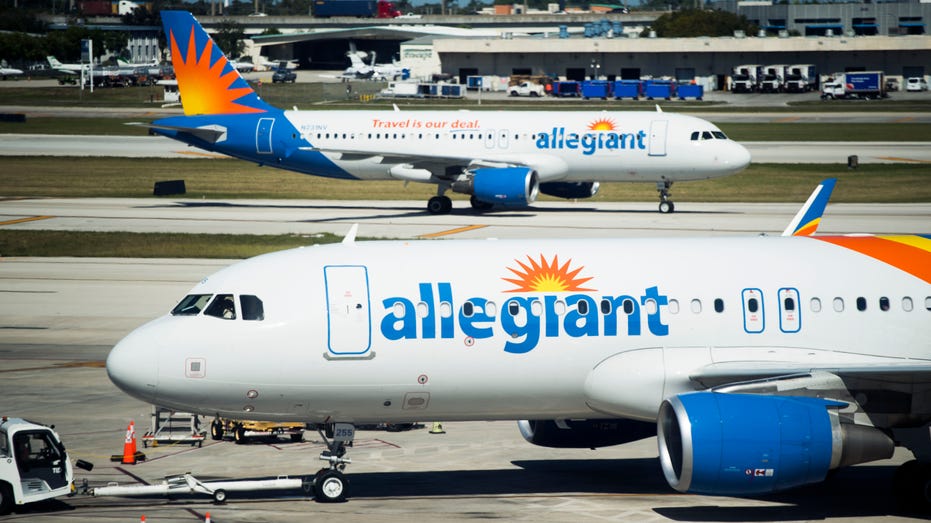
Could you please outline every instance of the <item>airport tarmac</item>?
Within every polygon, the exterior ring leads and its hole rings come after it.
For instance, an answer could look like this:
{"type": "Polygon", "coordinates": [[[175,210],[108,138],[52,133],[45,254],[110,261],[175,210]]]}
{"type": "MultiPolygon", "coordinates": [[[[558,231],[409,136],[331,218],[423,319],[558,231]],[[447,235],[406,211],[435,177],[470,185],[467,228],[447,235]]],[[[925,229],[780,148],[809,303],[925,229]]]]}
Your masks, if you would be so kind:
{"type": "MultiPolygon", "coordinates": [[[[523,442],[513,422],[458,422],[445,424],[446,434],[433,436],[424,427],[409,432],[359,431],[348,472],[353,492],[348,504],[318,505],[298,490],[250,496],[232,494],[225,505],[213,505],[207,497],[156,499],[73,497],[24,508],[3,521],[55,522],[101,520],[164,522],[202,522],[208,511],[213,522],[291,521],[331,516],[345,522],[501,519],[519,521],[605,520],[610,521],[907,521],[894,513],[890,483],[897,465],[911,458],[901,450],[890,460],[840,470],[824,483],[772,496],[750,499],[678,494],[667,486],[658,464],[655,439],[595,451],[546,449],[523,442]]],[[[102,366],[110,347],[133,328],[169,310],[196,282],[231,262],[227,260],[24,258],[0,258],[0,412],[55,424],[73,458],[89,460],[97,465],[92,472],[78,471],[75,477],[97,487],[114,480],[123,484],[154,483],[171,474],[191,472],[201,479],[312,475],[322,464],[316,458],[323,447],[316,433],[306,432],[306,442],[274,441],[242,445],[208,440],[202,447],[179,444],[142,449],[149,459],[133,466],[110,463],[109,455],[121,453],[126,424],[135,419],[139,435],[149,427],[150,407],[123,394],[110,383],[102,366]]],[[[21,200],[0,202],[2,220],[39,213],[59,216],[2,226],[21,228],[57,225],[69,230],[160,228],[190,232],[200,227],[217,227],[229,232],[324,226],[343,231],[356,222],[363,224],[361,234],[411,238],[447,231],[446,237],[549,237],[582,234],[600,236],[739,234],[780,231],[799,207],[794,204],[683,204],[684,212],[660,216],[653,204],[625,203],[590,205],[560,213],[568,204],[546,204],[539,210],[474,215],[464,210],[440,218],[423,212],[421,202],[206,202],[150,199],[132,200],[21,200]]],[[[822,227],[835,232],[871,231],[926,232],[931,205],[830,205],[822,227]]]]}

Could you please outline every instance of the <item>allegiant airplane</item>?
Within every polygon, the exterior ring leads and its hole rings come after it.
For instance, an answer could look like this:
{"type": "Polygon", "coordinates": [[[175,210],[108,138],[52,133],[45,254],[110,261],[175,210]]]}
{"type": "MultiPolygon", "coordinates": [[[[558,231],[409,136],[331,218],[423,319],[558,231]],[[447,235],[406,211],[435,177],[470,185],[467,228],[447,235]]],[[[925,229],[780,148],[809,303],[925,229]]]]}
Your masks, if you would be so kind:
{"type": "Polygon", "coordinates": [[[834,182],[823,184],[782,236],[622,239],[355,242],[353,233],[341,244],[287,250],[239,262],[201,281],[166,315],[136,329],[111,350],[106,364],[111,381],[130,395],[163,407],[225,418],[317,423],[329,447],[320,457],[331,463],[314,478],[315,497],[323,502],[346,499],[345,454],[358,424],[466,420],[515,420],[528,442],[551,447],[594,448],[658,436],[660,463],[668,483],[678,491],[740,496],[761,494],[823,481],[833,469],[891,457],[895,446],[904,446],[916,456],[895,475],[898,493],[927,511],[931,503],[931,236],[812,236],[834,182]]]}
{"type": "Polygon", "coordinates": [[[446,191],[470,194],[473,208],[486,209],[492,206],[522,206],[532,203],[540,192],[564,198],[587,198],[597,193],[599,182],[656,182],[662,213],[675,210],[668,191],[675,181],[705,179],[734,174],[749,165],[750,153],[708,121],[688,116],[658,112],[464,111],[283,111],[264,102],[231,65],[220,49],[188,11],[161,11],[185,115],[157,120],[150,125],[155,132],[197,147],[265,165],[325,177],[368,180],[399,180],[437,184],[437,195],[426,204],[429,213],[448,213],[453,208],[446,191]]]}

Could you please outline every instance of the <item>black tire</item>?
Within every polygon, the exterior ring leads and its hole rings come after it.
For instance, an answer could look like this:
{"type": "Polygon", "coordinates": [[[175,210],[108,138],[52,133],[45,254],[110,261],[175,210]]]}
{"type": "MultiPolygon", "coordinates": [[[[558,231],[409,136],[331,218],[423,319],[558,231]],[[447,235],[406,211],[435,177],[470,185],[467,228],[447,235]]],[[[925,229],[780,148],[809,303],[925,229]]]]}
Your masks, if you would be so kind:
{"type": "Polygon", "coordinates": [[[674,212],[675,208],[673,201],[662,201],[659,205],[659,211],[665,214],[674,212]]]}
{"type": "Polygon", "coordinates": [[[448,197],[442,196],[435,196],[428,199],[427,209],[430,214],[447,214],[451,211],[452,203],[448,197]]]}
{"type": "Polygon", "coordinates": [[[222,489],[219,489],[213,492],[213,499],[215,504],[224,504],[227,498],[227,494],[226,491],[222,489]]]}
{"type": "Polygon", "coordinates": [[[893,481],[893,487],[896,500],[899,509],[907,514],[926,515],[931,511],[931,464],[923,463],[916,460],[911,460],[900,466],[896,471],[893,481]]]}
{"type": "Polygon", "coordinates": [[[233,429],[234,439],[235,444],[242,444],[246,443],[247,439],[245,435],[245,430],[243,426],[238,426],[233,429]]]}
{"type": "Polygon", "coordinates": [[[314,491],[316,500],[321,503],[336,503],[345,502],[348,495],[349,484],[345,476],[340,471],[329,469],[319,471],[315,479],[314,491]]]}
{"type": "Polygon", "coordinates": [[[0,515],[5,515],[10,513],[14,504],[13,494],[11,486],[5,482],[0,482],[0,515]]]}
{"type": "Polygon", "coordinates": [[[301,433],[297,434],[291,434],[289,439],[293,442],[298,443],[303,441],[304,439],[304,435],[302,431],[301,433]]]}
{"type": "Polygon", "coordinates": [[[211,422],[211,438],[214,440],[222,440],[224,433],[224,429],[222,423],[217,421],[211,422]]]}

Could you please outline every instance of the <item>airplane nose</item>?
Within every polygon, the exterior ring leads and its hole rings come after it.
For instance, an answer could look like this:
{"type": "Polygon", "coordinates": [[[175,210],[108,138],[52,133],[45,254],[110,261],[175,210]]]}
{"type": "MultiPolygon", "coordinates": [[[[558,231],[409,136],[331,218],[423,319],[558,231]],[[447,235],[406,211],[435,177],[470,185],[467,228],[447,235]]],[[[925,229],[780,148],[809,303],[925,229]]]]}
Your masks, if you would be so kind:
{"type": "Polygon", "coordinates": [[[138,399],[155,404],[157,390],[158,376],[158,349],[151,337],[144,335],[141,331],[145,331],[145,326],[131,333],[118,343],[109,353],[106,363],[106,368],[110,379],[119,388],[128,394],[138,399]]]}
{"type": "Polygon", "coordinates": [[[734,155],[734,162],[735,166],[738,170],[746,168],[750,163],[752,158],[751,154],[747,148],[740,144],[735,142],[736,147],[737,145],[737,150],[734,155]]]}

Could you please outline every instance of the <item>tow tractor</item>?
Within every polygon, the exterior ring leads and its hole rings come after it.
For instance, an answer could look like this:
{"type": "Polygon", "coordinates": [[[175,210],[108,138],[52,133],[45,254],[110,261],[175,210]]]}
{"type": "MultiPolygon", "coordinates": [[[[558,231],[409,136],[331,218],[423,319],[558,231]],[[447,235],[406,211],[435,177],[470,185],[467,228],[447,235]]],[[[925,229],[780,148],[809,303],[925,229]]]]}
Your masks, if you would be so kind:
{"type": "MultiPolygon", "coordinates": [[[[67,495],[74,494],[73,477],[73,469],[64,446],[54,428],[22,419],[3,416],[0,420],[0,515],[9,513],[13,507],[67,495]]],[[[83,469],[90,470],[94,466],[87,462],[78,460],[75,465],[83,469]]]]}

